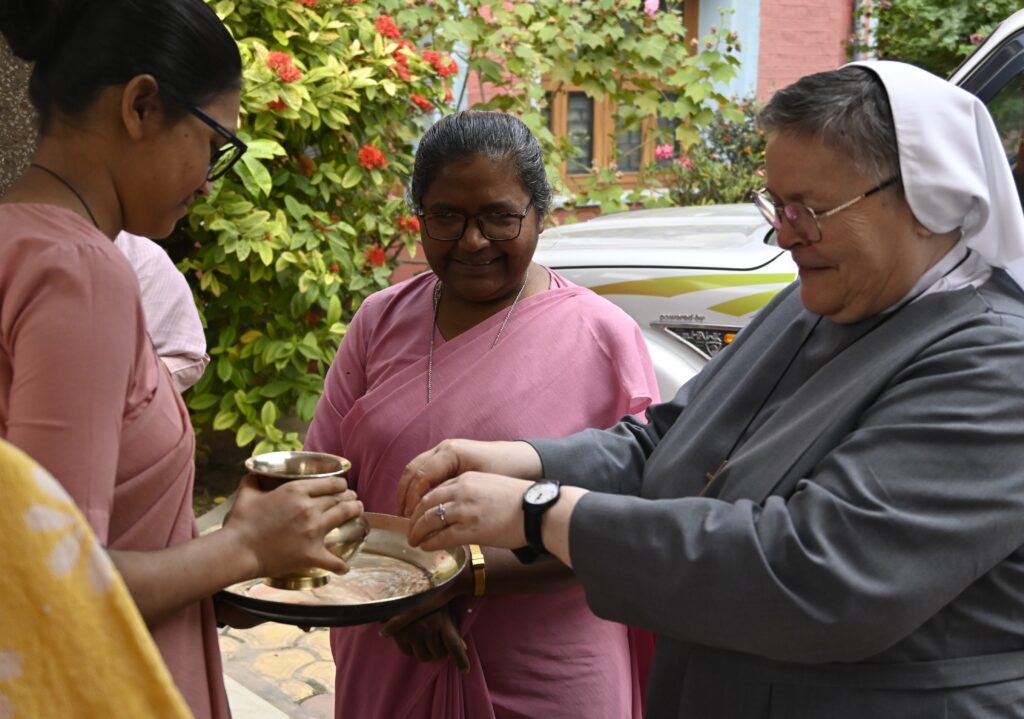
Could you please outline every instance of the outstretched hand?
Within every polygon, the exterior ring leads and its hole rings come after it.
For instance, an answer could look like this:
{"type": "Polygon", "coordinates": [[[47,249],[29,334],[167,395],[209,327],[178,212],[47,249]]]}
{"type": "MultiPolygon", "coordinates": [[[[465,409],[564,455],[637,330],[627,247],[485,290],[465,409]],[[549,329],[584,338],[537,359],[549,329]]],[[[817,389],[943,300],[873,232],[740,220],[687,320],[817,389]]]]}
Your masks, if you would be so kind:
{"type": "Polygon", "coordinates": [[[400,477],[397,495],[398,513],[408,518],[426,494],[439,485],[466,472],[488,472],[530,479],[540,479],[541,469],[540,459],[533,447],[525,442],[488,442],[458,439],[443,441],[432,449],[420,454],[409,463],[400,477]]]}
{"type": "Polygon", "coordinates": [[[324,546],[324,537],[329,531],[363,512],[363,507],[342,477],[293,480],[269,492],[260,491],[254,475],[247,475],[242,481],[233,507],[224,525],[224,530],[237,533],[242,549],[251,553],[255,568],[253,576],[272,576],[307,567],[318,567],[338,573],[348,572],[348,565],[324,546]]]}
{"type": "Polygon", "coordinates": [[[533,482],[526,480],[478,472],[465,472],[428,492],[412,511],[409,532],[409,543],[429,551],[471,543],[510,549],[525,545],[521,504],[523,494],[533,482]],[[437,509],[443,504],[443,512],[437,509]]]}

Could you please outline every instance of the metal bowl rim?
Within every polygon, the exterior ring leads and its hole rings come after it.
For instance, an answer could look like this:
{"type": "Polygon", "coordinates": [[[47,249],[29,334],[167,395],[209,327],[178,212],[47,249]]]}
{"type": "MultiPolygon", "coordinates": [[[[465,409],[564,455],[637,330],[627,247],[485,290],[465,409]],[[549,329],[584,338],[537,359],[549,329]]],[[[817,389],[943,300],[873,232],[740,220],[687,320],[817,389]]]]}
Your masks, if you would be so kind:
{"type": "MultiPolygon", "coordinates": [[[[284,479],[312,479],[343,475],[351,469],[351,461],[341,456],[323,452],[305,451],[285,451],[267,452],[252,456],[246,459],[244,464],[247,471],[260,476],[284,479]],[[327,459],[336,460],[341,464],[341,468],[335,471],[315,474],[299,474],[261,469],[257,469],[255,465],[262,458],[268,458],[281,455],[282,460],[286,457],[327,459]]],[[[263,459],[264,463],[271,461],[263,459]]]]}

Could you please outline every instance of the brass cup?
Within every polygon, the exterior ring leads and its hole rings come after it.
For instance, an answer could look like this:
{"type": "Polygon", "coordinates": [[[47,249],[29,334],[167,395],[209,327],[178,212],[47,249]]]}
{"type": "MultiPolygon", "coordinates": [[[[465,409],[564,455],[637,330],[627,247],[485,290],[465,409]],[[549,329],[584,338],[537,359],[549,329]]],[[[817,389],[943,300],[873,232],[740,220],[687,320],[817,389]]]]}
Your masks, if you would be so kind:
{"type": "MultiPolygon", "coordinates": [[[[245,468],[256,476],[261,490],[270,491],[289,481],[304,479],[345,475],[352,465],[347,459],[327,453],[299,451],[279,451],[252,456],[245,461],[245,468]]],[[[325,544],[329,551],[346,560],[350,559],[362,546],[369,531],[369,525],[364,517],[358,516],[331,530],[325,537],[325,544]]],[[[275,588],[291,590],[313,589],[325,585],[331,577],[331,572],[318,568],[308,568],[265,579],[266,583],[275,588]]]]}

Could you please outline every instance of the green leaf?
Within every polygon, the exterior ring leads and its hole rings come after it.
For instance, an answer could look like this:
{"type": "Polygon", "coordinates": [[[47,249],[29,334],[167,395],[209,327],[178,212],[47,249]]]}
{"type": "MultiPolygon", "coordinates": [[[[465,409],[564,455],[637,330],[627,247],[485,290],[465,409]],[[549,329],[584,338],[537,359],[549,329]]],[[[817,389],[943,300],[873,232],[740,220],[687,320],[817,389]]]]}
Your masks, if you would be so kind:
{"type": "Polygon", "coordinates": [[[329,301],[325,321],[330,327],[339,321],[342,312],[340,299],[336,295],[331,297],[329,301]]]}
{"type": "Polygon", "coordinates": [[[251,443],[257,437],[257,429],[249,424],[244,424],[237,431],[235,440],[238,447],[243,447],[251,443]]]}
{"type": "Polygon", "coordinates": [[[279,414],[276,404],[273,401],[269,400],[264,403],[262,408],[260,417],[262,422],[265,426],[275,425],[277,421],[279,414]]]}
{"type": "Polygon", "coordinates": [[[283,394],[292,388],[292,384],[290,382],[280,381],[276,381],[267,384],[260,388],[259,391],[262,396],[270,398],[275,398],[283,394]]]}
{"type": "Polygon", "coordinates": [[[213,428],[218,431],[227,430],[234,426],[237,422],[239,418],[237,413],[231,410],[221,410],[215,417],[213,423],[213,428]]]}
{"type": "Polygon", "coordinates": [[[220,399],[216,394],[209,394],[196,395],[192,396],[188,403],[189,408],[195,411],[201,411],[209,408],[219,403],[220,399]]]}
{"type": "Polygon", "coordinates": [[[349,189],[359,184],[363,177],[363,171],[361,167],[357,165],[353,165],[348,170],[342,179],[341,186],[345,189],[349,189]]]}
{"type": "Polygon", "coordinates": [[[232,376],[233,370],[230,358],[225,355],[220,357],[217,361],[217,365],[216,370],[218,378],[223,382],[228,382],[232,376]]]}
{"type": "Polygon", "coordinates": [[[296,403],[296,411],[300,420],[304,421],[308,421],[313,418],[319,398],[317,395],[309,393],[302,393],[299,397],[296,403]]]}
{"type": "Polygon", "coordinates": [[[268,267],[273,264],[274,259],[273,250],[269,243],[264,242],[259,244],[258,249],[258,253],[263,264],[268,267]]]}

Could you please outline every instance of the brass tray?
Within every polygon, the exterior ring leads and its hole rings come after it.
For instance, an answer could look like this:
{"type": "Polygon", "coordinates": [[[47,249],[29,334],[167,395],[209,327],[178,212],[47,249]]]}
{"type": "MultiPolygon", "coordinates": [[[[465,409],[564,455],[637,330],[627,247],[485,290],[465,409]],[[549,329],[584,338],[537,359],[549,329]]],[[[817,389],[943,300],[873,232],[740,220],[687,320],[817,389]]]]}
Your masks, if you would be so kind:
{"type": "Polygon", "coordinates": [[[219,601],[269,621],[311,627],[348,626],[385,620],[410,608],[443,588],[463,570],[468,559],[465,547],[431,552],[412,547],[406,542],[408,519],[390,515],[366,513],[370,531],[363,548],[349,563],[351,570],[345,575],[332,575],[326,585],[315,589],[289,590],[272,588],[262,579],[248,580],[229,586],[217,595],[219,601]]]}

